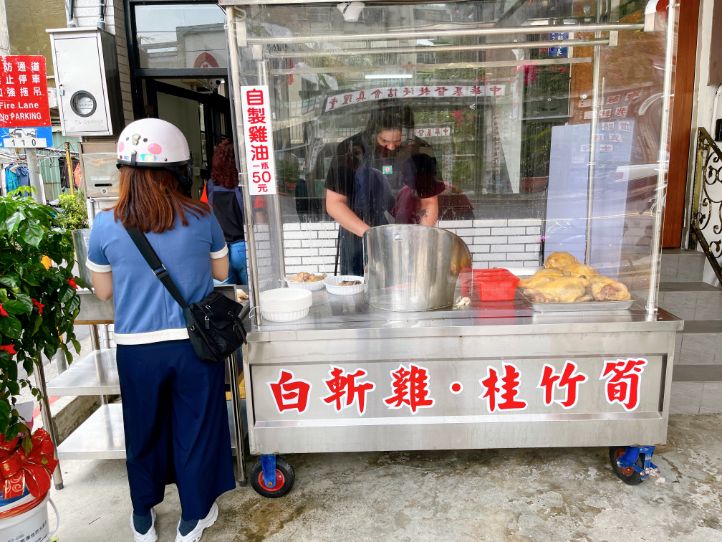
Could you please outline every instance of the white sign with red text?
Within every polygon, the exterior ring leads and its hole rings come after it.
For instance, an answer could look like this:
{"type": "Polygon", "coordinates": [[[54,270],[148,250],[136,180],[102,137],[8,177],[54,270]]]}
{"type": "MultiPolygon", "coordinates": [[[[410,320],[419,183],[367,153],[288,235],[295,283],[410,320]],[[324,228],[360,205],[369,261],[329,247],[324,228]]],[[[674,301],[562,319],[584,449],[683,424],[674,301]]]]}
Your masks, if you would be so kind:
{"type": "Polygon", "coordinates": [[[462,85],[432,85],[397,87],[378,87],[346,92],[328,97],[325,104],[324,113],[364,102],[371,102],[386,99],[399,98],[403,99],[416,98],[443,98],[466,97],[502,97],[506,95],[506,84],[498,84],[462,85]]]}
{"type": "Polygon", "coordinates": [[[395,363],[373,376],[367,368],[354,365],[346,368],[331,364],[315,377],[298,368],[270,369],[257,391],[266,396],[254,400],[265,405],[272,404],[277,414],[311,414],[315,417],[341,415],[347,408],[361,418],[370,410],[374,411],[370,416],[383,416],[384,410],[413,415],[423,412],[434,414],[438,403],[444,403],[437,415],[449,415],[454,407],[453,402],[467,397],[469,409],[463,412],[494,414],[531,411],[540,413],[550,409],[573,412],[581,404],[582,411],[612,411],[635,412],[642,404],[642,380],[649,363],[646,358],[608,358],[592,366],[567,359],[562,362],[536,364],[533,370],[515,361],[504,361],[477,368],[475,377],[463,379],[457,371],[452,379],[443,378],[424,362],[395,363]]]}
{"type": "Polygon", "coordinates": [[[249,195],[254,196],[263,196],[276,194],[277,190],[269,94],[267,86],[241,86],[241,98],[247,173],[249,180],[249,195]]]}

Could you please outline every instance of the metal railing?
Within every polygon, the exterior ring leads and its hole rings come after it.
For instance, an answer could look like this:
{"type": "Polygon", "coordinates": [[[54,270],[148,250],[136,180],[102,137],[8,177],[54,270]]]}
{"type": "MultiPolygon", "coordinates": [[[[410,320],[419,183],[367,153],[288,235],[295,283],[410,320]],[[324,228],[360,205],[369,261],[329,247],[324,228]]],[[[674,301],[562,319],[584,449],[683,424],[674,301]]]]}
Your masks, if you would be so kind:
{"type": "Polygon", "coordinates": [[[698,242],[708,260],[718,280],[722,283],[722,267],[719,262],[722,255],[722,151],[705,128],[699,127],[697,134],[694,181],[692,201],[689,249],[695,249],[698,242]]]}

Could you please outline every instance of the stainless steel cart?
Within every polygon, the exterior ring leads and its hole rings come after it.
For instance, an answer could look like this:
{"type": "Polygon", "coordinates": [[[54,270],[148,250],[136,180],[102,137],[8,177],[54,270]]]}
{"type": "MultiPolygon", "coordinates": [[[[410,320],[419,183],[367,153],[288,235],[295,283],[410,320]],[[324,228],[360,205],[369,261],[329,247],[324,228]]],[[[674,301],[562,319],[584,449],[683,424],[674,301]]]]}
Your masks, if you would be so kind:
{"type": "Polygon", "coordinates": [[[236,0],[221,0],[228,16],[229,58],[242,186],[245,192],[254,320],[244,361],[250,452],[262,457],[249,476],[256,491],[271,498],[283,495],[293,486],[293,468],[276,455],[286,453],[523,447],[608,446],[614,472],[627,483],[636,484],[655,472],[652,446],[666,440],[675,338],[683,323],[657,307],[675,23],[673,2],[665,12],[644,13],[645,2],[627,4],[562,2],[557,8],[522,2],[390,3],[381,4],[236,0]],[[431,137],[447,189],[438,224],[462,237],[471,250],[475,267],[505,266],[518,274],[531,273],[552,250],[567,250],[629,285],[636,301],[629,310],[538,312],[522,297],[505,302],[478,302],[461,309],[418,313],[383,312],[369,307],[363,295],[342,297],[314,291],[310,315],[295,322],[278,324],[263,320],[259,292],[284,285],[286,272],[332,272],[338,227],[323,214],[298,206],[298,183],[322,200],[325,152],[362,125],[367,104],[383,98],[403,99],[417,109],[416,137],[431,137]],[[268,100],[259,102],[272,121],[277,179],[261,178],[244,92],[252,91],[268,100]],[[474,207],[474,216],[461,216],[451,203],[461,192],[474,207]],[[637,178],[629,172],[642,163],[652,163],[653,176],[637,178]],[[303,163],[301,174],[289,182],[289,162],[303,163]]]}

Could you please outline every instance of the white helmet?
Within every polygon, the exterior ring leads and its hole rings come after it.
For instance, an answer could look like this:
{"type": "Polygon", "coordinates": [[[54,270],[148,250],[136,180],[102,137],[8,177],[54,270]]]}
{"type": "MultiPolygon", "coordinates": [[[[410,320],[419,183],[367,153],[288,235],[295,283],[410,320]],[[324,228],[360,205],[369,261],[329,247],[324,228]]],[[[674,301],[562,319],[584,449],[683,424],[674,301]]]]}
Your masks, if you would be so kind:
{"type": "Polygon", "coordinates": [[[117,143],[117,163],[118,167],[122,166],[168,168],[189,164],[191,159],[188,143],[182,132],[175,126],[167,121],[155,118],[147,118],[132,122],[122,131],[117,143]]]}

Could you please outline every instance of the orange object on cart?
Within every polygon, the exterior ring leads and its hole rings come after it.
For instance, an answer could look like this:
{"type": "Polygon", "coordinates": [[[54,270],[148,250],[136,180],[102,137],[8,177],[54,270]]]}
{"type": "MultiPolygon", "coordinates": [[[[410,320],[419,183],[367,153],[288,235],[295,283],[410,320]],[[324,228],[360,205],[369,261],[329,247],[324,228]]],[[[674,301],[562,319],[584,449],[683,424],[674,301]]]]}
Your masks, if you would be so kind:
{"type": "Polygon", "coordinates": [[[514,299],[517,286],[520,279],[512,273],[506,269],[500,268],[492,268],[490,269],[477,269],[473,270],[473,290],[477,298],[481,301],[501,301],[514,299]]]}

